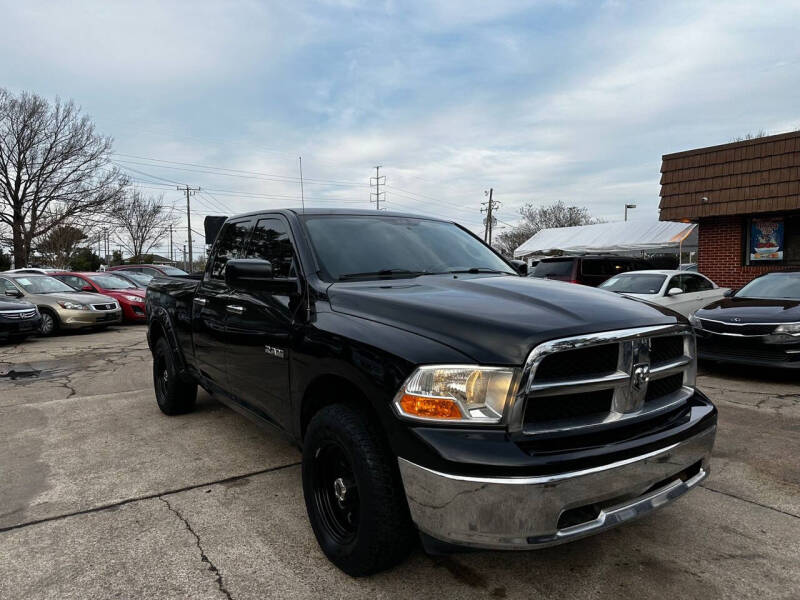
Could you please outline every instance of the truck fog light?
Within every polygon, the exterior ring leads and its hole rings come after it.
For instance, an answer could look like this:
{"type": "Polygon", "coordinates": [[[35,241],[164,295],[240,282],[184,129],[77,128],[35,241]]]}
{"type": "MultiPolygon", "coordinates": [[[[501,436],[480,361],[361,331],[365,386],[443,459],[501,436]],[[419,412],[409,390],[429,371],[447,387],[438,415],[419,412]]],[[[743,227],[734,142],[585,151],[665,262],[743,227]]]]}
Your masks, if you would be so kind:
{"type": "Polygon", "coordinates": [[[401,415],[416,419],[485,423],[499,423],[506,407],[515,390],[517,370],[512,368],[471,366],[467,365],[438,365],[420,367],[410,376],[395,397],[395,408],[401,415]]]}

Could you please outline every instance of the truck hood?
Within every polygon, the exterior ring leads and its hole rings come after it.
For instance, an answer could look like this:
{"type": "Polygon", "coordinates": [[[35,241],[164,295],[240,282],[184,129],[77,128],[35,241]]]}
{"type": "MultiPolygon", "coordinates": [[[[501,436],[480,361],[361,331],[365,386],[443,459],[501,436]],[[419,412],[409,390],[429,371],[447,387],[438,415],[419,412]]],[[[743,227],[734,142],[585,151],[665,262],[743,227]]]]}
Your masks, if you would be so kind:
{"type": "Polygon", "coordinates": [[[533,346],[550,339],[624,328],[682,323],[687,321],[675,312],[612,293],[576,284],[511,276],[483,275],[430,275],[413,279],[334,283],[327,289],[332,310],[388,324],[446,344],[484,364],[522,365],[533,346]]]}

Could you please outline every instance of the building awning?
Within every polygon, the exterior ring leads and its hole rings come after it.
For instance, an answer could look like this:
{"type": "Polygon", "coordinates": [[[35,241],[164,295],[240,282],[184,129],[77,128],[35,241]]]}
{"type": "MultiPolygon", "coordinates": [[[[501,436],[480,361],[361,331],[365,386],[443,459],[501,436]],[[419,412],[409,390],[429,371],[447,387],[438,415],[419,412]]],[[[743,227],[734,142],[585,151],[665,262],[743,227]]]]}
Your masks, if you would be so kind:
{"type": "Polygon", "coordinates": [[[695,229],[696,224],[686,223],[651,221],[628,221],[571,227],[543,229],[526,241],[514,251],[514,258],[524,257],[535,253],[549,253],[555,251],[575,253],[623,252],[641,250],[653,250],[678,247],[683,244],[690,246],[696,245],[696,234],[689,239],[695,229]]]}

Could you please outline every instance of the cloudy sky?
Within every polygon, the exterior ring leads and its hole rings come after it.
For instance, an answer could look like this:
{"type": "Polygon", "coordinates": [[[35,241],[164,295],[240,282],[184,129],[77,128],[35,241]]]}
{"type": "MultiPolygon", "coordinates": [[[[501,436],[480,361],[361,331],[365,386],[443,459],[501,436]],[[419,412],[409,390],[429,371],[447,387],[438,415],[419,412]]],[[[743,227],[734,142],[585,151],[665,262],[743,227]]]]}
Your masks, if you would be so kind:
{"type": "Polygon", "coordinates": [[[369,178],[378,164],[387,178],[387,208],[450,217],[478,231],[484,190],[494,187],[502,226],[516,222],[520,205],[564,202],[588,207],[595,216],[621,220],[624,203],[637,203],[632,219],[657,219],[660,157],[665,153],[726,142],[750,132],[780,133],[800,127],[800,2],[555,2],[457,1],[199,2],[52,2],[2,0],[0,7],[4,23],[0,44],[0,87],[74,99],[95,120],[100,131],[114,137],[115,160],[143,189],[179,203],[176,182],[204,189],[193,200],[193,228],[202,232],[201,216],[299,204],[298,157],[303,156],[306,206],[369,207],[369,178]]]}

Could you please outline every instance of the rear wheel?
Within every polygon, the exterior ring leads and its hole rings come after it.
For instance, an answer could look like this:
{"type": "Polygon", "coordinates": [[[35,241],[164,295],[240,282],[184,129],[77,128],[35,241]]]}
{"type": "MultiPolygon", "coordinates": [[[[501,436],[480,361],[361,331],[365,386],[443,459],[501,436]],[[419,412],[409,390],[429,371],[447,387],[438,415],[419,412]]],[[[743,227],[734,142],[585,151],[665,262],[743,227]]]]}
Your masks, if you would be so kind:
{"type": "Polygon", "coordinates": [[[379,433],[364,413],[348,406],[338,404],[325,407],[312,418],[304,440],[302,472],[305,501],[310,521],[320,547],[329,559],[344,572],[353,576],[367,575],[394,566],[406,556],[415,538],[402,487],[393,457],[381,442],[379,433]]]}
{"type": "Polygon", "coordinates": [[[57,332],[59,326],[58,319],[54,313],[46,309],[40,310],[41,318],[41,322],[39,332],[42,336],[50,336],[57,332]]]}
{"type": "Polygon", "coordinates": [[[166,339],[162,337],[156,343],[153,355],[153,375],[156,399],[159,407],[162,412],[168,415],[184,414],[193,410],[196,399],[197,383],[188,383],[180,379],[175,366],[172,350],[166,339]]]}

